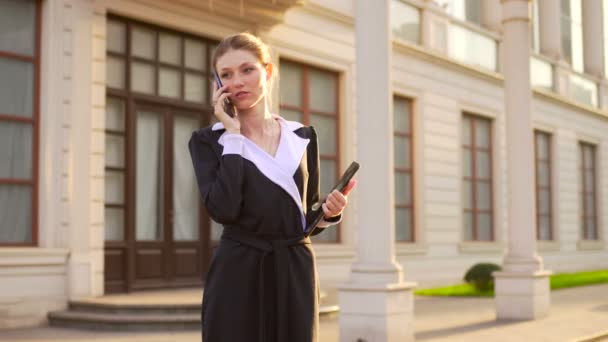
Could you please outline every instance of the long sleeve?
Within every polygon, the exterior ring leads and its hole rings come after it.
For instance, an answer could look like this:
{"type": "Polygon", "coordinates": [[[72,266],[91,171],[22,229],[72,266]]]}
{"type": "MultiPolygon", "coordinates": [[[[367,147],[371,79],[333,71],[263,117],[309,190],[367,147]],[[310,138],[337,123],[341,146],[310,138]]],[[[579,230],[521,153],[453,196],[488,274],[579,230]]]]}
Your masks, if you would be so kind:
{"type": "MultiPolygon", "coordinates": [[[[316,132],[313,127],[310,127],[311,133],[309,148],[307,152],[307,161],[309,174],[307,188],[307,220],[308,222],[313,211],[311,207],[320,200],[320,181],[319,179],[321,173],[319,172],[320,166],[320,158],[318,148],[318,140],[316,132]]],[[[331,219],[331,221],[323,219],[313,230],[310,235],[316,235],[322,232],[328,226],[339,223],[341,221],[342,215],[340,215],[331,219]]]]}
{"type": "Polygon", "coordinates": [[[189,142],[189,149],[200,192],[205,206],[210,216],[217,222],[224,224],[229,224],[235,222],[239,215],[242,202],[243,160],[239,153],[242,148],[242,136],[227,134],[225,140],[224,153],[220,158],[212,147],[210,142],[198,132],[194,132],[189,142]]]}

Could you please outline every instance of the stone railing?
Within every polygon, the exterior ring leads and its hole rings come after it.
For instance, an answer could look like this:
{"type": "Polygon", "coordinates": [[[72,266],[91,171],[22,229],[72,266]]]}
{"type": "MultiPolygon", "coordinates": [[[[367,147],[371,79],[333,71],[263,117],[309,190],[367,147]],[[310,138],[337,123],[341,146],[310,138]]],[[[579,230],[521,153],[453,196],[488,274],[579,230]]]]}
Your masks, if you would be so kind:
{"type": "MultiPolygon", "coordinates": [[[[391,25],[394,39],[405,43],[418,45],[427,50],[444,55],[453,60],[476,69],[483,69],[495,72],[500,72],[500,47],[502,38],[500,34],[452,16],[429,0],[392,0],[391,7],[391,25]]],[[[573,102],[602,111],[608,111],[608,79],[577,72],[564,62],[559,62],[531,51],[530,60],[530,79],[532,87],[546,90],[567,98],[573,102]]]]}

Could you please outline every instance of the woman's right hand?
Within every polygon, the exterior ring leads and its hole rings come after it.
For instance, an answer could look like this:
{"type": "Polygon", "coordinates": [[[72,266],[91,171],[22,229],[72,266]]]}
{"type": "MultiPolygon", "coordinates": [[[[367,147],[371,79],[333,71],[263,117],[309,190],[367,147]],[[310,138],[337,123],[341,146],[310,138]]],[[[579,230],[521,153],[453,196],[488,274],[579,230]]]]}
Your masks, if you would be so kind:
{"type": "Polygon", "coordinates": [[[218,89],[216,84],[214,83],[216,89],[213,95],[214,110],[214,114],[219,121],[223,124],[227,132],[231,133],[240,134],[240,122],[235,111],[235,118],[229,116],[224,109],[224,101],[232,94],[225,92],[228,86],[223,86],[218,89]]]}

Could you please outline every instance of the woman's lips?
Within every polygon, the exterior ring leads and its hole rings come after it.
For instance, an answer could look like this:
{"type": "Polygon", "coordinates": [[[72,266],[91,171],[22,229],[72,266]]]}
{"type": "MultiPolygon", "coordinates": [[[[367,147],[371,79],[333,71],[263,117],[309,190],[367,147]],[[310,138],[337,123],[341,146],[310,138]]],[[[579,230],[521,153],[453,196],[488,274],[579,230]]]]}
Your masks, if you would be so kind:
{"type": "Polygon", "coordinates": [[[240,91],[242,92],[238,92],[233,96],[238,99],[242,99],[246,97],[249,93],[248,92],[240,91]]]}

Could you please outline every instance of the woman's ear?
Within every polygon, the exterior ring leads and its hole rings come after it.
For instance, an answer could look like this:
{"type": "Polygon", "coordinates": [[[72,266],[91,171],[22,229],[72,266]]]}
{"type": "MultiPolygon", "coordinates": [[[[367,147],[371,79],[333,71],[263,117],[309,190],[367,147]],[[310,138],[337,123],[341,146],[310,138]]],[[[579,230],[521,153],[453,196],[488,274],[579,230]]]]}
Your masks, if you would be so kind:
{"type": "Polygon", "coordinates": [[[265,67],[266,73],[266,81],[269,81],[272,77],[274,70],[274,65],[271,63],[267,63],[265,67]]]}

